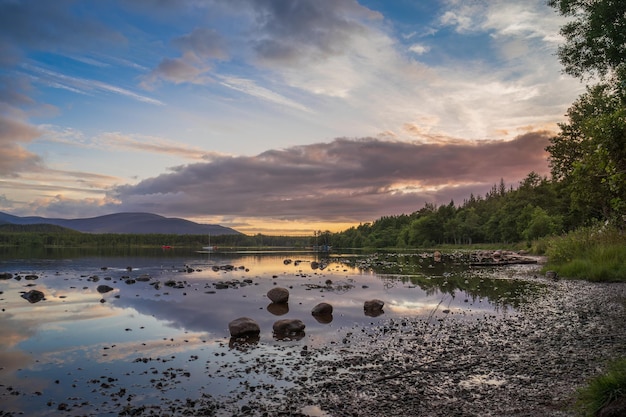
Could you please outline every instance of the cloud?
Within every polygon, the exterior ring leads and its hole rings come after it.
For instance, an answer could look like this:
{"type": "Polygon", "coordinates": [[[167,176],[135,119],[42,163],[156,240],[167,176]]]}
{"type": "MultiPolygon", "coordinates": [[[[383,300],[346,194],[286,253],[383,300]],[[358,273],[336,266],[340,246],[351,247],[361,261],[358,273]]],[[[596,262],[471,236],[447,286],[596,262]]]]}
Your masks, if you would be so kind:
{"type": "Polygon", "coordinates": [[[185,52],[191,52],[201,58],[208,59],[215,59],[222,60],[227,59],[229,55],[226,50],[224,39],[213,29],[205,28],[196,28],[190,33],[179,37],[173,40],[173,44],[175,45],[185,52]]]}
{"type": "Polygon", "coordinates": [[[208,152],[202,149],[196,148],[166,139],[152,136],[140,135],[127,135],[117,132],[109,132],[100,135],[94,139],[94,146],[103,146],[109,149],[119,149],[180,156],[185,159],[198,160],[209,160],[217,157],[221,157],[224,155],[213,152],[208,152]]]}
{"type": "Polygon", "coordinates": [[[486,191],[504,175],[506,181],[514,183],[522,179],[531,171],[546,174],[548,169],[544,148],[548,142],[548,133],[532,132],[510,141],[451,142],[445,143],[390,142],[374,139],[337,139],[329,143],[321,143],[265,152],[253,157],[222,157],[207,163],[197,163],[174,168],[172,172],[141,181],[137,184],[115,187],[108,197],[115,203],[115,211],[154,211],[180,216],[193,217],[213,215],[289,219],[323,219],[327,221],[368,221],[383,215],[413,212],[425,202],[443,203],[468,197],[470,193],[482,189],[486,191]]]}
{"type": "Polygon", "coordinates": [[[182,57],[174,58],[164,58],[155,69],[142,79],[141,86],[147,89],[153,89],[156,84],[162,80],[168,81],[177,84],[183,83],[204,84],[212,79],[204,73],[210,71],[210,66],[202,62],[193,53],[185,53],[182,57]]]}
{"type": "Polygon", "coordinates": [[[370,31],[364,22],[383,18],[380,14],[360,5],[354,0],[339,0],[331,2],[321,2],[314,0],[304,0],[296,2],[279,2],[267,0],[249,2],[257,13],[257,39],[255,43],[255,49],[260,59],[268,64],[281,65],[290,65],[307,64],[315,60],[323,60],[331,56],[347,54],[355,40],[370,31]]]}
{"type": "Polygon", "coordinates": [[[127,89],[97,80],[94,80],[70,76],[30,64],[24,63],[21,67],[28,71],[40,82],[54,88],[60,88],[81,94],[91,94],[95,92],[102,93],[112,93],[126,97],[145,103],[156,105],[164,105],[164,103],[156,99],[139,94],[127,89]]]}
{"type": "Polygon", "coordinates": [[[306,107],[282,95],[256,84],[253,80],[235,77],[224,76],[220,77],[222,85],[231,89],[256,97],[269,102],[302,111],[307,112],[311,111],[306,107]]]}
{"type": "Polygon", "coordinates": [[[184,53],[178,58],[163,58],[156,68],[143,78],[141,85],[145,88],[150,89],[160,80],[168,81],[177,84],[182,83],[205,84],[213,80],[207,73],[212,69],[212,60],[226,60],[229,56],[226,47],[226,42],[215,30],[199,26],[190,33],[173,39],[172,44],[184,53]]]}
{"type": "Polygon", "coordinates": [[[414,44],[409,47],[410,51],[418,55],[422,55],[430,51],[430,47],[425,45],[419,44],[414,44]]]}
{"type": "Polygon", "coordinates": [[[12,114],[8,114],[0,112],[0,147],[3,149],[0,153],[0,177],[5,176],[16,176],[23,172],[28,172],[34,170],[40,170],[43,164],[42,159],[37,155],[25,149],[22,144],[27,143],[40,136],[41,132],[35,127],[20,119],[18,115],[12,114]]]}

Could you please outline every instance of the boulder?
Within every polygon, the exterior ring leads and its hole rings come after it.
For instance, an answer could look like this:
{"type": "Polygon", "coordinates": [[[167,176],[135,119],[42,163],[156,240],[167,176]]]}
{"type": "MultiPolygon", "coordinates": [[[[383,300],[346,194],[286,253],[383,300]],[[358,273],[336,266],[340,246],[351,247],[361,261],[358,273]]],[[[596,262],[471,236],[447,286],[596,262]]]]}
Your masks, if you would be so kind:
{"type": "Polygon", "coordinates": [[[13,274],[8,272],[3,272],[5,273],[0,273],[0,278],[1,280],[5,280],[13,278],[13,274]]]}
{"type": "Polygon", "coordinates": [[[555,281],[558,280],[558,275],[556,271],[548,270],[545,275],[547,279],[550,279],[555,281]]]}
{"type": "Polygon", "coordinates": [[[323,302],[318,304],[312,309],[311,313],[313,316],[317,316],[332,315],[333,311],[333,306],[330,304],[323,302]]]}
{"type": "Polygon", "coordinates": [[[44,299],[44,293],[40,291],[36,290],[31,290],[27,292],[23,294],[22,293],[22,298],[26,299],[30,303],[36,303],[44,299]]]}
{"type": "Polygon", "coordinates": [[[276,321],[273,325],[273,331],[275,335],[280,336],[287,336],[303,332],[305,328],[305,324],[301,320],[295,319],[283,319],[276,321]]]}
{"type": "Polygon", "coordinates": [[[246,317],[242,317],[229,322],[229,332],[232,337],[239,337],[256,336],[260,334],[260,328],[257,322],[250,318],[246,317]]]}
{"type": "Polygon", "coordinates": [[[25,280],[37,280],[39,277],[37,275],[29,274],[24,277],[25,280]]]}
{"type": "Polygon", "coordinates": [[[287,303],[289,298],[289,291],[285,288],[279,287],[275,287],[268,291],[267,295],[270,300],[274,303],[287,303]]]}
{"type": "Polygon", "coordinates": [[[380,300],[376,299],[372,299],[364,302],[364,311],[367,316],[375,317],[380,315],[384,312],[383,311],[384,302],[380,300]]]}
{"type": "Polygon", "coordinates": [[[97,287],[97,291],[102,294],[112,291],[113,291],[113,288],[107,285],[100,285],[97,287]]]}

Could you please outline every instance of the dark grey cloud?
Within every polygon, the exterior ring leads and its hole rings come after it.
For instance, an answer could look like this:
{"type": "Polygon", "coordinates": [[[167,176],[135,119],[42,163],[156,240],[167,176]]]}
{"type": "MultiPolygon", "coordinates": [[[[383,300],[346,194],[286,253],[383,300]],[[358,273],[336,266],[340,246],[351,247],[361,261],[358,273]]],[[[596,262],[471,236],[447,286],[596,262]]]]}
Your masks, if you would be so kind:
{"type": "Polygon", "coordinates": [[[381,16],[352,0],[338,0],[330,2],[324,2],[316,0],[283,1],[265,0],[244,0],[243,3],[248,3],[256,13],[256,38],[253,42],[255,50],[262,61],[283,65],[297,63],[303,60],[316,59],[323,59],[328,56],[343,54],[349,49],[351,41],[369,31],[363,22],[381,16]]]}
{"type": "Polygon", "coordinates": [[[383,215],[409,213],[421,208],[425,202],[446,203],[453,199],[459,203],[471,193],[482,194],[502,178],[514,185],[530,172],[548,173],[545,149],[549,136],[546,132],[524,134],[511,141],[484,141],[469,143],[421,143],[391,142],[374,139],[337,139],[329,143],[322,143],[268,151],[253,157],[221,157],[207,163],[197,163],[173,168],[171,172],[130,185],[117,187],[111,195],[122,203],[114,209],[129,211],[149,211],[186,217],[209,215],[332,221],[368,221],[383,215]]]}

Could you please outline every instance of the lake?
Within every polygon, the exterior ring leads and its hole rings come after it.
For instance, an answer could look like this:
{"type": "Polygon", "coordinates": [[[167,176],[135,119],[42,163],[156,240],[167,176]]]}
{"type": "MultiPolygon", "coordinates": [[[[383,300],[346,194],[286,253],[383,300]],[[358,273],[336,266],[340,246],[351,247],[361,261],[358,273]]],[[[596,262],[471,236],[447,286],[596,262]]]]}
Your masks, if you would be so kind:
{"type": "Polygon", "coordinates": [[[330,356],[345,343],[346,335],[364,334],[390,320],[419,317],[434,322],[453,317],[469,320],[512,314],[542,288],[524,279],[529,272],[523,268],[468,268],[463,254],[445,254],[441,260],[428,253],[318,253],[306,251],[245,251],[199,252],[174,248],[170,250],[130,250],[125,253],[59,250],[31,253],[8,250],[0,251],[0,321],[0,412],[34,416],[59,415],[146,415],[163,413],[165,403],[172,414],[204,404],[207,415],[221,415],[215,401],[236,404],[269,388],[275,393],[294,384],[285,364],[293,357],[321,348],[330,356]],[[253,318],[261,328],[260,337],[247,344],[231,341],[228,322],[243,316],[253,318]],[[273,323],[282,318],[300,319],[307,325],[303,333],[290,338],[276,338],[271,331],[273,323]],[[288,305],[271,304],[266,293],[276,286],[290,290],[288,305]],[[321,319],[310,314],[313,307],[322,301],[334,306],[332,317],[321,319]],[[364,301],[378,298],[385,303],[381,314],[364,314],[364,301]],[[30,290],[40,291],[45,297],[40,301],[24,298],[30,290]],[[249,372],[250,365],[268,362],[264,372],[249,372]],[[99,292],[103,285],[112,288],[107,292],[99,292]]]}

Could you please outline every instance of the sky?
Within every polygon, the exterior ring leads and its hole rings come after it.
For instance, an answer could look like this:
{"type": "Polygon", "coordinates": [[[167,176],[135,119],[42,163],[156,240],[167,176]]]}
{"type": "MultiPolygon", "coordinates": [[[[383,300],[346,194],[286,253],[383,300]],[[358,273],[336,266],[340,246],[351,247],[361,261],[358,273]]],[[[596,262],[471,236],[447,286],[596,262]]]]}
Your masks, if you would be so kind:
{"type": "Polygon", "coordinates": [[[564,73],[556,55],[564,19],[540,0],[0,0],[0,211],[20,216],[32,215],[60,218],[84,218],[119,212],[147,212],[229,227],[245,233],[312,235],[315,230],[338,231],[385,216],[412,213],[427,204],[461,203],[472,194],[481,196],[502,179],[514,187],[531,172],[550,175],[545,147],[572,103],[585,87],[564,73]]]}

